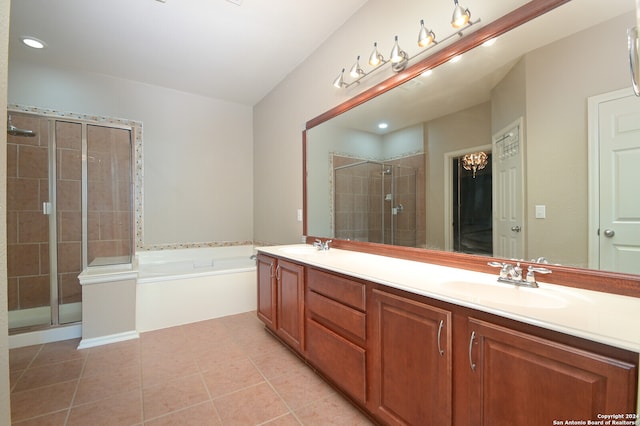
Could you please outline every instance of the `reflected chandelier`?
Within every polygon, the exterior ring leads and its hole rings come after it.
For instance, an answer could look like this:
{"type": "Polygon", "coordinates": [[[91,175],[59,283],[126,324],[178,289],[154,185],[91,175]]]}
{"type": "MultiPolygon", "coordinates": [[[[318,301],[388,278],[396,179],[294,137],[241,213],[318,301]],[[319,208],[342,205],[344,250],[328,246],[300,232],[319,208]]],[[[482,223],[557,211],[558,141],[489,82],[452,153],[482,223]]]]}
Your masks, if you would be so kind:
{"type": "Polygon", "coordinates": [[[465,170],[469,170],[473,172],[473,177],[475,180],[477,170],[484,169],[488,162],[488,155],[484,152],[480,151],[480,152],[473,153],[464,155],[462,159],[462,165],[465,170]]]}
{"type": "Polygon", "coordinates": [[[373,48],[368,60],[368,64],[373,67],[370,71],[365,72],[360,65],[360,56],[357,56],[356,62],[350,69],[349,75],[355,80],[348,83],[345,80],[345,67],[332,83],[337,88],[347,88],[357,83],[363,78],[377,70],[387,63],[391,63],[391,69],[397,73],[405,69],[409,61],[427,51],[437,45],[443,43],[456,36],[463,37],[463,29],[479,22],[480,18],[472,23],[470,11],[459,5],[458,0],[454,0],[454,9],[451,24],[456,31],[441,40],[437,41],[435,33],[426,27],[423,20],[420,21],[420,28],[417,43],[422,50],[410,57],[405,51],[400,48],[397,34],[395,37],[394,44],[390,54],[389,59],[385,59],[378,49],[377,41],[374,43],[373,48]]]}

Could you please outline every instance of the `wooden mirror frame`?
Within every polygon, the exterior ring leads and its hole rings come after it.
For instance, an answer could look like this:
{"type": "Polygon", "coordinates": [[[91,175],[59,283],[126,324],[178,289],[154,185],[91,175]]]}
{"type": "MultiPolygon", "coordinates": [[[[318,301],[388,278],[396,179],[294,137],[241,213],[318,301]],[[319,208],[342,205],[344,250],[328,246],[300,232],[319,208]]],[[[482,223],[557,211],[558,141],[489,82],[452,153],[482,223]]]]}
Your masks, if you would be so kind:
{"type": "MultiPolygon", "coordinates": [[[[426,70],[435,68],[451,59],[472,49],[566,3],[571,0],[533,0],[416,63],[405,70],[370,88],[347,101],[308,121],[302,135],[303,143],[303,209],[305,213],[303,223],[303,233],[306,237],[306,242],[311,243],[318,238],[325,239],[327,237],[307,236],[307,227],[306,136],[308,130],[404,83],[419,75],[426,70]]],[[[495,268],[488,266],[486,262],[497,259],[468,254],[356,241],[334,239],[332,247],[375,254],[489,273],[498,275],[495,268]]],[[[640,275],[628,274],[554,265],[547,265],[554,273],[545,276],[544,282],[635,297],[640,297],[640,275]]],[[[524,268],[530,263],[522,262],[524,268]]]]}

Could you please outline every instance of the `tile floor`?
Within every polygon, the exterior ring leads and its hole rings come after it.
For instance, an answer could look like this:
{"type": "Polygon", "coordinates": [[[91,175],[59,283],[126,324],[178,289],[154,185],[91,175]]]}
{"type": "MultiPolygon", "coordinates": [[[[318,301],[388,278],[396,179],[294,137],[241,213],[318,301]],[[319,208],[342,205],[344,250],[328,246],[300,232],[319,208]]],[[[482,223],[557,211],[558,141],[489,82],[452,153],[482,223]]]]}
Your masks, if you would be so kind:
{"type": "Polygon", "coordinates": [[[11,408],[13,425],[197,425],[371,425],[370,421],[341,397],[298,358],[265,330],[252,312],[142,334],[139,339],[77,351],[78,339],[10,350],[11,408]]]}

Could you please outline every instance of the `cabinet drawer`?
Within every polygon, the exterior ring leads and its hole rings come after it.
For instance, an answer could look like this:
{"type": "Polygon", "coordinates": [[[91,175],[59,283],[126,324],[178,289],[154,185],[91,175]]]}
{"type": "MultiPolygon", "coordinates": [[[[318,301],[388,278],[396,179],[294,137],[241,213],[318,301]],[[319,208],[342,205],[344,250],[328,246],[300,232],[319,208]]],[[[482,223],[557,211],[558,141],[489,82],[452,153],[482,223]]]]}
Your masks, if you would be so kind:
{"type": "Polygon", "coordinates": [[[364,312],[365,308],[365,285],[361,283],[321,271],[310,268],[308,268],[308,288],[318,293],[364,312]]]}
{"type": "Polygon", "coordinates": [[[363,343],[366,338],[366,315],[361,312],[326,297],[313,291],[307,291],[306,307],[310,317],[317,317],[318,321],[334,331],[348,338],[356,337],[363,343]]]}
{"type": "Polygon", "coordinates": [[[348,341],[311,319],[307,319],[307,358],[313,364],[338,386],[358,401],[364,404],[366,400],[366,353],[364,349],[348,341]]]}

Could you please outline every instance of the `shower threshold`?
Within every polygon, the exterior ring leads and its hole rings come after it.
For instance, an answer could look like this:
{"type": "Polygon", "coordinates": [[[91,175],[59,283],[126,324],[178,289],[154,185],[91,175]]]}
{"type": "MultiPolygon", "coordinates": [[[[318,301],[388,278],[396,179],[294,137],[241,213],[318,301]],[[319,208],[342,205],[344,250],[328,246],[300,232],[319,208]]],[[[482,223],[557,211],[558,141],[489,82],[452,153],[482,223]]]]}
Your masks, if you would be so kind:
{"type": "MultiPolygon", "coordinates": [[[[14,334],[16,332],[20,332],[25,329],[39,328],[39,326],[45,327],[50,327],[51,315],[51,309],[48,305],[43,307],[31,308],[27,309],[13,310],[8,312],[8,319],[10,334],[14,334]]],[[[74,302],[76,303],[62,304],[59,308],[59,320],[60,324],[66,324],[82,321],[82,302],[74,302]]]]}

